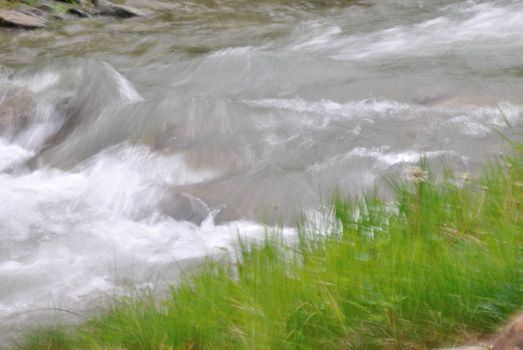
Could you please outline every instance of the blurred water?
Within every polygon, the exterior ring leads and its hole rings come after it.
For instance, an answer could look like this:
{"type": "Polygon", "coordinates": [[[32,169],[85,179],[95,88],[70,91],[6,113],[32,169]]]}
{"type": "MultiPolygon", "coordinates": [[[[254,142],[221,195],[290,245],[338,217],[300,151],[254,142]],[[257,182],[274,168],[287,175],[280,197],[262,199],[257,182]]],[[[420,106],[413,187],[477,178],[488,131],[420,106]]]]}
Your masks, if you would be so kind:
{"type": "Polygon", "coordinates": [[[125,3],[147,11],[146,17],[121,21],[103,18],[62,21],[45,30],[24,32],[0,30],[0,114],[8,98],[24,102],[24,123],[0,122],[0,339],[6,340],[29,322],[46,322],[62,308],[77,311],[129,286],[152,286],[175,277],[176,268],[209,254],[227,251],[239,234],[262,238],[265,223],[285,223],[290,238],[297,215],[304,210],[319,210],[336,189],[351,196],[376,187],[387,196],[383,179],[396,175],[425,156],[436,166],[443,163],[460,171],[478,171],[488,158],[506,147],[497,132],[511,136],[521,124],[523,77],[523,4],[519,1],[393,0],[340,1],[154,0],[130,0],[125,3]]]}

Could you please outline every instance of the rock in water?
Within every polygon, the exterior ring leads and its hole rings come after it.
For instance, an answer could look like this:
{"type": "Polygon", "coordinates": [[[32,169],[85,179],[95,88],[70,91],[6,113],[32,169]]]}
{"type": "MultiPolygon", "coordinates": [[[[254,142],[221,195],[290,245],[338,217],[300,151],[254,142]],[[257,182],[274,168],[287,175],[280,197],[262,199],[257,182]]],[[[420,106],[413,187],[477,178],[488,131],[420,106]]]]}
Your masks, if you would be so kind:
{"type": "Polygon", "coordinates": [[[79,17],[86,18],[92,17],[92,15],[88,12],[81,9],[75,8],[71,8],[67,10],[67,13],[75,15],[79,17]]]}
{"type": "Polygon", "coordinates": [[[124,18],[128,18],[132,17],[143,16],[143,14],[138,10],[134,8],[122,5],[118,5],[103,1],[104,2],[100,1],[98,6],[99,8],[99,14],[109,16],[124,18]]]}
{"type": "Polygon", "coordinates": [[[499,336],[495,341],[491,348],[493,350],[523,350],[523,312],[521,312],[512,319],[499,336]]]}
{"type": "Polygon", "coordinates": [[[46,27],[46,21],[42,18],[27,14],[18,11],[8,10],[0,10],[0,24],[6,26],[10,26],[22,28],[27,29],[34,29],[46,27]]]}
{"type": "Polygon", "coordinates": [[[19,87],[9,85],[7,86],[0,86],[0,136],[9,138],[14,136],[28,126],[33,118],[36,107],[36,101],[33,95],[28,91],[19,87]]]}

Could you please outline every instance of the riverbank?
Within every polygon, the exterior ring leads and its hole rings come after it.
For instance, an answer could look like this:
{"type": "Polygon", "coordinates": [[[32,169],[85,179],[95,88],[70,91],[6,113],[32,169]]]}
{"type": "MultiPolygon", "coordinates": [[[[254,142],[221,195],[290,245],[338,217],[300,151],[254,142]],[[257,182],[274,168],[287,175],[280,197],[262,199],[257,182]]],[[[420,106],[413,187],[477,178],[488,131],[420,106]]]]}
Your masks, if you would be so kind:
{"type": "Polygon", "coordinates": [[[28,335],[16,349],[274,349],[284,348],[305,349],[427,349],[470,341],[495,332],[523,303],[521,291],[523,252],[521,248],[523,208],[523,147],[515,144],[513,155],[503,159],[479,180],[472,180],[466,175],[446,174],[444,181],[436,182],[423,166],[411,169],[406,179],[394,182],[398,200],[391,205],[370,194],[359,201],[335,200],[336,224],[327,232],[302,226],[297,244],[287,244],[275,233],[269,233],[262,244],[241,241],[236,264],[219,261],[205,262],[200,270],[173,288],[169,296],[161,300],[150,295],[117,299],[105,315],[88,321],[79,327],[58,327],[40,330],[28,335]]]}
{"type": "Polygon", "coordinates": [[[78,19],[96,16],[109,16],[119,18],[127,18],[141,16],[144,14],[135,8],[100,0],[87,1],[79,0],[0,0],[0,27],[8,27],[22,29],[42,29],[55,22],[69,18],[74,18],[78,19]]]}

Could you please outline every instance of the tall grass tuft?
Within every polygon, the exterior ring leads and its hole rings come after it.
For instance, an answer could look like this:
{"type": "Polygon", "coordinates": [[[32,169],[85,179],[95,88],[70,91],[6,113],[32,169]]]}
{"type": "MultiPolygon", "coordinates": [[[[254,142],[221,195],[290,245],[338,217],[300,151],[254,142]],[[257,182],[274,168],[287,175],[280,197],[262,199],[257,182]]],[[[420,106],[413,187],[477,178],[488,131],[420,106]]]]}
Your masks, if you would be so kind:
{"type": "Polygon", "coordinates": [[[287,244],[277,235],[270,235],[263,243],[241,242],[236,263],[206,261],[198,271],[171,289],[170,295],[161,301],[151,296],[119,299],[104,316],[91,320],[77,328],[40,334],[37,344],[31,336],[17,349],[194,349],[426,349],[453,343],[492,332],[523,305],[523,225],[523,146],[515,146],[513,155],[494,167],[480,180],[447,176],[445,180],[436,182],[423,163],[410,174],[409,179],[396,182],[396,202],[388,203],[370,195],[354,202],[336,196],[334,203],[336,221],[329,232],[317,232],[301,227],[297,244],[287,244]]]}

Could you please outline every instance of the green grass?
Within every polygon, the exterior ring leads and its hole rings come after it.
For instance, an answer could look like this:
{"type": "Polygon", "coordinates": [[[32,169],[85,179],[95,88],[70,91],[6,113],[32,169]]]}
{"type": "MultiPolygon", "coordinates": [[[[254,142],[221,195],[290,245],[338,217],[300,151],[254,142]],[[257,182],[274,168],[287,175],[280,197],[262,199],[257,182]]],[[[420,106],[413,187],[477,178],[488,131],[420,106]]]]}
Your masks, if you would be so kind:
{"type": "Polygon", "coordinates": [[[515,145],[513,155],[492,168],[481,180],[456,180],[451,174],[437,183],[421,171],[417,171],[417,180],[409,183],[396,183],[396,203],[387,203],[371,195],[355,202],[335,198],[336,215],[341,225],[340,229],[321,233],[302,227],[298,244],[287,245],[275,234],[269,234],[263,243],[240,242],[237,264],[209,261],[175,288],[162,301],[150,296],[118,299],[105,315],[73,328],[56,328],[32,332],[16,349],[315,349],[426,349],[454,343],[493,332],[513,313],[523,305],[523,221],[523,147],[515,145]]]}

